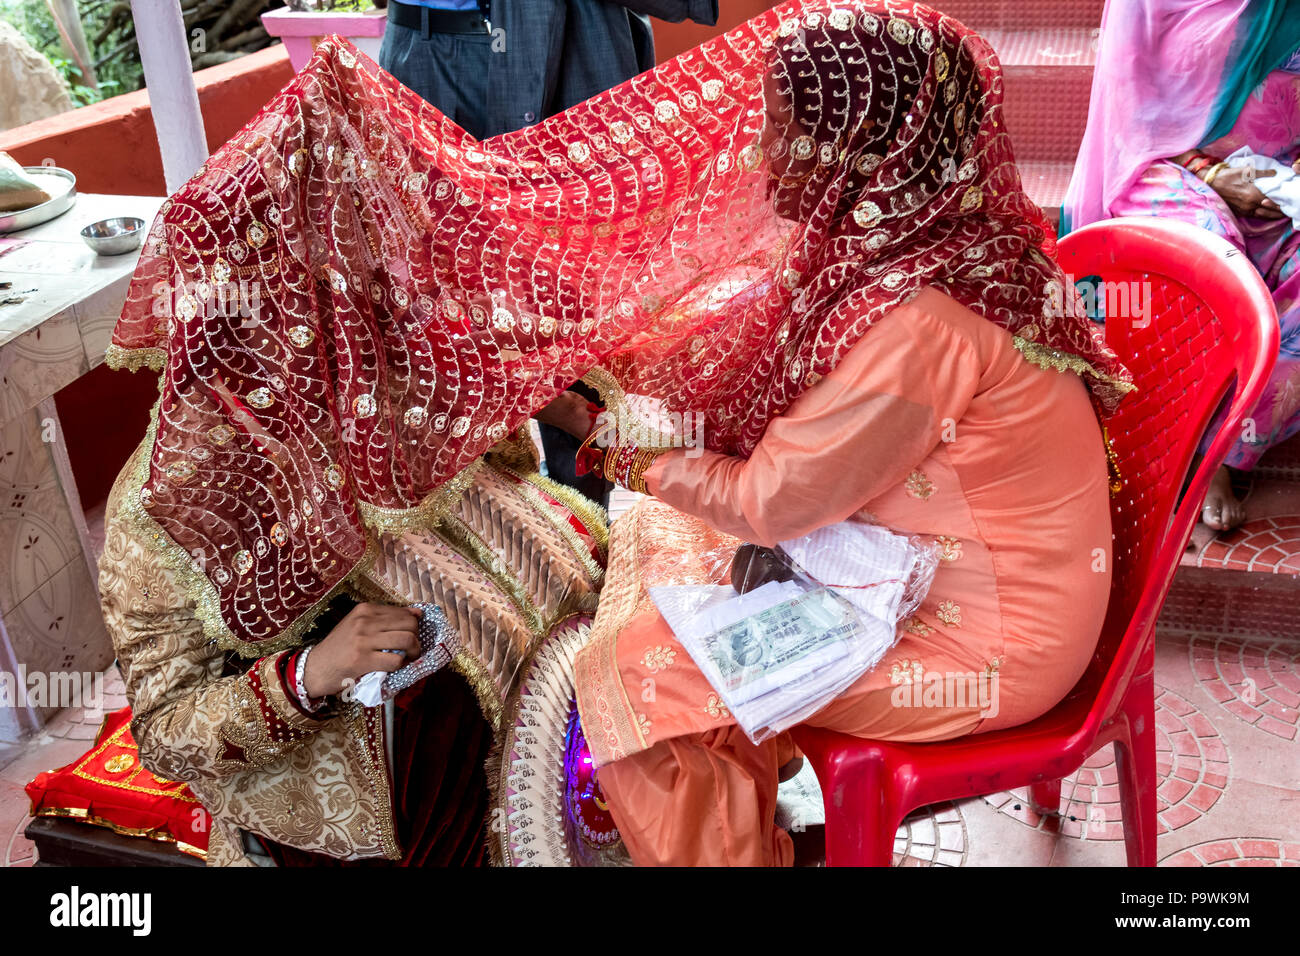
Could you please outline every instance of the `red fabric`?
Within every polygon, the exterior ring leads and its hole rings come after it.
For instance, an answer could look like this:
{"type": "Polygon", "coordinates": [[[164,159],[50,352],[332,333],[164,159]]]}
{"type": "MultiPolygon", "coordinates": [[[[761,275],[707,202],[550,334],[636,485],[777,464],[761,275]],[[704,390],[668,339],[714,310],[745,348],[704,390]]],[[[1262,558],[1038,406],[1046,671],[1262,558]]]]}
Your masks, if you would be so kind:
{"type": "Polygon", "coordinates": [[[107,716],[92,748],[78,760],[58,770],[41,773],[26,786],[33,816],[67,817],[125,833],[178,843],[179,849],[201,856],[207,849],[211,818],[185,783],[163,780],[140,766],[138,749],[130,731],[131,708],[124,708],[107,716]]]}
{"type": "Polygon", "coordinates": [[[902,2],[867,2],[840,9],[819,0],[792,0],[668,63],[533,127],[480,143],[339,39],[324,40],[306,69],[169,200],[150,231],[109,356],[115,364],[149,361],[165,371],[148,481],[132,494],[203,570],[199,608],[214,638],[249,644],[278,637],[362,562],[374,527],[426,520],[416,505],[577,378],[604,364],[652,422],[660,412],[703,415],[707,448],[747,456],[770,421],[839,361],[879,318],[932,283],[995,323],[1078,361],[1103,405],[1118,400],[1124,375],[1093,326],[1078,316],[1042,215],[1023,191],[1003,120],[1001,74],[989,44],[951,18],[902,2]]]}
{"type": "Polygon", "coordinates": [[[281,866],[478,866],[487,864],[487,832],[488,792],[484,764],[492,748],[492,732],[465,680],[446,668],[400,694],[396,701],[393,779],[394,804],[399,840],[404,854],[400,861],[370,860],[349,862],[265,841],[269,855],[281,866]]]}

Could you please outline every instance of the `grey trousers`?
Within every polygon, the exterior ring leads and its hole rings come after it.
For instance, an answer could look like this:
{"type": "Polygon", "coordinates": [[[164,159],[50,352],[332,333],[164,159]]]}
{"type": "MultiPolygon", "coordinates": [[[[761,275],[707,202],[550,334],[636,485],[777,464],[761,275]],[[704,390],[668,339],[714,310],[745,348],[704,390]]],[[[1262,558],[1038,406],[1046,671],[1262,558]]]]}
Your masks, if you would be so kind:
{"type": "Polygon", "coordinates": [[[476,138],[483,139],[506,131],[485,129],[490,65],[492,37],[487,34],[451,34],[431,33],[426,39],[420,30],[402,26],[390,21],[386,27],[379,57],[379,65],[476,138]]]}

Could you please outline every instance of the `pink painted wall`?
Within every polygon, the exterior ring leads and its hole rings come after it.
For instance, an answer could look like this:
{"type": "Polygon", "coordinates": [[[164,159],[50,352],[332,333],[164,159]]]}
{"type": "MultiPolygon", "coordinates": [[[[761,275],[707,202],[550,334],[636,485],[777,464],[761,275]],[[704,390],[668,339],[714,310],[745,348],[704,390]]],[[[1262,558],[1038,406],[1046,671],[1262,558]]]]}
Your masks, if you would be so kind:
{"type": "MultiPolygon", "coordinates": [[[[139,90],[0,133],[0,150],[8,151],[22,165],[39,165],[47,158],[77,175],[79,191],[133,195],[164,195],[165,191],[162,163],[151,115],[147,90],[139,90]]],[[[227,63],[194,73],[210,151],[222,145],[292,78],[293,72],[283,46],[277,45],[227,63]]]]}

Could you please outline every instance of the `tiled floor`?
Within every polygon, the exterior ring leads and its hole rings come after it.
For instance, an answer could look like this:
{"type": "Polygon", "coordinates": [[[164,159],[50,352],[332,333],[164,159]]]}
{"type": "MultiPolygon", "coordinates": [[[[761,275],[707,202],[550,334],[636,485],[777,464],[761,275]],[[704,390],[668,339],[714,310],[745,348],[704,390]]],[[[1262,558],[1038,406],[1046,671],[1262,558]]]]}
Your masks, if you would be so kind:
{"type": "Polygon", "coordinates": [[[1203,525],[1196,527],[1183,562],[1184,566],[1293,575],[1300,573],[1300,483],[1293,480],[1264,478],[1250,483],[1245,499],[1247,521],[1228,534],[1216,535],[1203,525]]]}
{"type": "MultiPolygon", "coordinates": [[[[1208,637],[1160,637],[1156,650],[1160,850],[1161,865],[1300,865],[1300,740],[1296,736],[1299,644],[1255,646],[1208,637]]],[[[1031,810],[1024,793],[1004,793],[928,808],[912,816],[899,834],[895,852],[899,863],[912,866],[1070,865],[1122,865],[1125,860],[1113,757],[1105,749],[1062,784],[1062,814],[1043,818],[1031,810]]],[[[104,714],[125,704],[120,681],[112,670],[106,676],[103,712],[65,711],[0,770],[0,865],[23,866],[33,863],[32,845],[22,837],[29,806],[23,787],[36,773],[69,763],[86,750],[104,714]]]]}
{"type": "MultiPolygon", "coordinates": [[[[1156,644],[1159,854],[1162,865],[1300,865],[1300,641],[1246,641],[1209,635],[1159,636],[1156,644]]],[[[899,832],[895,861],[911,866],[1040,866],[1123,865],[1125,859],[1114,762],[1109,748],[1097,754],[1062,784],[1062,813],[1043,818],[1031,810],[1023,792],[998,794],[928,808],[913,815],[899,832]]],[[[107,673],[102,712],[64,711],[40,735],[13,751],[0,753],[0,865],[23,866],[33,863],[33,847],[22,837],[29,805],[23,787],[36,773],[69,763],[86,750],[104,714],[125,704],[120,680],[114,670],[107,673]]],[[[609,510],[616,515],[631,505],[636,496],[618,490],[609,510]]]]}

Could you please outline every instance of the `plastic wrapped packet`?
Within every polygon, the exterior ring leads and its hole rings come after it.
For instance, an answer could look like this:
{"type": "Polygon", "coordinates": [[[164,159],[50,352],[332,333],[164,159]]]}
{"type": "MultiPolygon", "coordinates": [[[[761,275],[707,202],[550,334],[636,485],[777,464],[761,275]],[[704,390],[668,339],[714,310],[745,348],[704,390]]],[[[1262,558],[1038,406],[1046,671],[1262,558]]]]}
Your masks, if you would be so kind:
{"type": "Polygon", "coordinates": [[[731,586],[668,585],[650,588],[650,595],[679,640],[753,742],[759,743],[807,719],[832,701],[882,658],[896,641],[898,622],[913,613],[924,599],[939,563],[939,547],[921,537],[898,534],[879,525],[844,521],[782,544],[775,551],[745,544],[736,554],[731,567],[731,586]]]}

